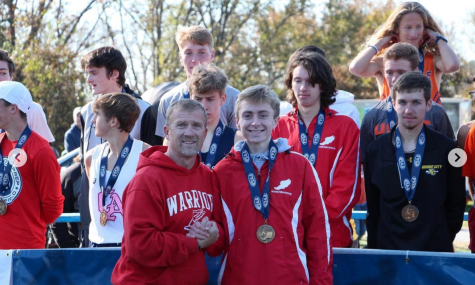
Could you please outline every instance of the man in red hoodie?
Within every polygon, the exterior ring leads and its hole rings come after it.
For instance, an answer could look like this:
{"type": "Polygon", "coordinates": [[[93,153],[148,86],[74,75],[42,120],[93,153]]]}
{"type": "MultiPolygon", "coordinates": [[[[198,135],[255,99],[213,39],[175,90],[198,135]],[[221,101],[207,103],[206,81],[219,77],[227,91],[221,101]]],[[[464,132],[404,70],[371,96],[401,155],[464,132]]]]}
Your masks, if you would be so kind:
{"type": "Polygon", "coordinates": [[[44,248],[46,240],[45,235],[46,225],[54,222],[62,214],[64,198],[61,193],[60,174],[60,167],[52,150],[47,141],[29,127],[27,121],[28,111],[32,103],[32,98],[30,93],[24,85],[18,82],[10,81],[0,82],[0,129],[4,129],[5,133],[0,134],[0,227],[1,231],[0,242],[0,249],[39,249],[44,248]]]}
{"type": "Polygon", "coordinates": [[[333,247],[352,247],[352,230],[349,222],[351,218],[351,212],[360,197],[359,128],[352,119],[329,108],[335,100],[336,82],[329,64],[323,56],[313,52],[300,54],[290,59],[287,65],[285,83],[287,90],[287,100],[293,105],[294,109],[280,119],[272,134],[273,138],[287,138],[292,150],[303,154],[315,168],[321,181],[325,203],[330,221],[331,229],[331,242],[333,247]]]}
{"type": "Polygon", "coordinates": [[[206,267],[204,249],[218,239],[218,231],[215,223],[204,222],[211,233],[207,239],[199,240],[186,236],[190,227],[196,222],[209,219],[213,210],[213,186],[211,170],[200,162],[198,152],[201,148],[206,132],[207,119],[205,110],[198,102],[191,100],[181,100],[176,102],[167,110],[167,121],[164,130],[169,147],[155,146],[143,152],[140,157],[136,174],[127,187],[123,196],[124,232],[121,249],[121,255],[113,271],[111,280],[113,284],[207,284],[208,272],[206,267]]]}

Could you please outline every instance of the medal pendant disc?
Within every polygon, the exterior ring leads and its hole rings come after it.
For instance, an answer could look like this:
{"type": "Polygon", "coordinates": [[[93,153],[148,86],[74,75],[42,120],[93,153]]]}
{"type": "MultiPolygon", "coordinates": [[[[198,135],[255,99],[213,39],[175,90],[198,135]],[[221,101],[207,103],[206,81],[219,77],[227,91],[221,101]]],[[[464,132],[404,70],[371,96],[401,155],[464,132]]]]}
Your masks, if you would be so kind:
{"type": "Polygon", "coordinates": [[[4,215],[7,211],[7,203],[2,199],[0,199],[0,215],[4,215]]]}
{"type": "Polygon", "coordinates": [[[412,222],[416,220],[418,218],[419,212],[418,208],[416,206],[412,205],[408,205],[403,208],[401,213],[404,220],[408,222],[412,222]]]}
{"type": "Polygon", "coordinates": [[[270,225],[266,224],[264,224],[259,227],[256,233],[258,240],[263,243],[270,243],[275,237],[275,230],[270,225]]]}
{"type": "Polygon", "coordinates": [[[100,215],[100,222],[101,226],[105,227],[104,226],[106,225],[107,221],[107,212],[106,214],[105,210],[103,210],[100,215]]]}

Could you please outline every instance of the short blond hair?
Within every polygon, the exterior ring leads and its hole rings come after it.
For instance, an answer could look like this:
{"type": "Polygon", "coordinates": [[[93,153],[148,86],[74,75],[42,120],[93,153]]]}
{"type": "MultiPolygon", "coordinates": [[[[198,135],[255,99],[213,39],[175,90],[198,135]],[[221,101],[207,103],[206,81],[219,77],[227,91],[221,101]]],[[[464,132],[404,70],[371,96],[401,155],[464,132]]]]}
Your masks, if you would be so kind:
{"type": "Polygon", "coordinates": [[[268,103],[274,111],[273,119],[277,118],[280,114],[280,100],[278,96],[269,86],[263,85],[255,85],[244,90],[240,93],[237,100],[235,104],[235,117],[239,119],[239,114],[241,107],[242,102],[246,101],[250,102],[254,104],[264,103],[268,103]]]}
{"type": "Polygon", "coordinates": [[[203,65],[201,64],[193,68],[192,74],[188,80],[188,89],[191,95],[202,95],[214,91],[219,91],[220,95],[224,94],[228,81],[228,79],[223,70],[213,64],[203,65]]]}
{"type": "Polygon", "coordinates": [[[201,45],[208,45],[212,51],[214,45],[214,41],[211,32],[207,29],[201,26],[191,26],[189,27],[184,27],[177,30],[175,38],[176,42],[180,49],[182,49],[183,45],[186,41],[191,41],[196,44],[201,45]]]}

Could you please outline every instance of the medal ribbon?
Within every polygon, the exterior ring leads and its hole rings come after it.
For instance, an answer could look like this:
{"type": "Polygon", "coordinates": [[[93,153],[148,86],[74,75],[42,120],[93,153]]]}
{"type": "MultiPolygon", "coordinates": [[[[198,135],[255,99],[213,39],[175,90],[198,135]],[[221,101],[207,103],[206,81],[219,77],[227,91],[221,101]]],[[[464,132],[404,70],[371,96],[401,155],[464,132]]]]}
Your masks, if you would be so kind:
{"type": "Polygon", "coordinates": [[[268,175],[263,188],[262,194],[261,196],[259,187],[255,173],[249,150],[246,142],[241,151],[241,156],[249,187],[250,188],[252,201],[255,209],[259,211],[263,216],[266,221],[267,221],[269,215],[270,201],[270,192],[269,188],[270,174],[276,159],[277,155],[277,148],[272,138],[269,143],[269,168],[268,175]]]}
{"type": "MultiPolygon", "coordinates": [[[[214,132],[210,147],[208,153],[205,163],[207,167],[211,168],[214,163],[216,156],[218,147],[224,131],[225,126],[224,125],[220,120],[214,132]]],[[[200,157],[201,155],[201,150],[200,152],[200,157]]]]}
{"type": "Polygon", "coordinates": [[[390,130],[396,125],[397,119],[396,113],[395,113],[393,105],[391,96],[388,96],[387,103],[387,109],[386,107],[387,113],[387,118],[389,123],[390,129],[390,130]]]}
{"type": "Polygon", "coordinates": [[[130,154],[133,143],[133,140],[129,134],[128,139],[124,145],[118,158],[115,164],[110,177],[106,184],[105,180],[107,167],[108,155],[110,151],[109,145],[106,145],[103,150],[100,165],[100,177],[99,181],[102,193],[102,206],[105,207],[106,197],[109,195],[117,180],[124,164],[129,154],[130,154]],[[107,148],[107,152],[105,151],[107,148]]]}
{"type": "Polygon", "coordinates": [[[418,137],[417,145],[415,150],[412,168],[411,171],[411,177],[409,177],[409,172],[406,163],[405,159],[405,155],[399,130],[396,127],[395,134],[395,139],[396,155],[399,174],[401,186],[405,191],[406,196],[409,202],[413,199],[417,185],[419,177],[426,142],[425,131],[424,125],[418,137]]]}
{"type": "Polygon", "coordinates": [[[309,143],[309,136],[305,125],[298,115],[300,141],[303,155],[309,160],[312,165],[315,165],[317,158],[320,141],[325,119],[325,113],[322,107],[317,116],[317,121],[313,138],[309,143]]]}
{"type": "Polygon", "coordinates": [[[190,99],[190,95],[189,91],[187,87],[184,88],[183,98],[186,99],[190,99]]]}
{"type": "MultiPolygon", "coordinates": [[[[12,165],[8,159],[7,163],[6,168],[3,161],[3,154],[0,146],[0,160],[1,164],[0,171],[0,181],[1,185],[0,186],[2,190],[1,194],[4,196],[4,193],[10,191],[9,182],[12,165]]],[[[20,137],[16,144],[15,149],[22,149],[22,148],[30,136],[32,131],[31,130],[28,125],[27,125],[20,136],[20,137]]],[[[18,157],[19,153],[13,158],[11,159],[15,159],[18,157]]],[[[0,143],[1,145],[1,140],[0,143]]]]}
{"type": "Polygon", "coordinates": [[[424,69],[424,54],[422,48],[423,47],[419,47],[419,64],[418,68],[421,73],[423,73],[424,69]]]}

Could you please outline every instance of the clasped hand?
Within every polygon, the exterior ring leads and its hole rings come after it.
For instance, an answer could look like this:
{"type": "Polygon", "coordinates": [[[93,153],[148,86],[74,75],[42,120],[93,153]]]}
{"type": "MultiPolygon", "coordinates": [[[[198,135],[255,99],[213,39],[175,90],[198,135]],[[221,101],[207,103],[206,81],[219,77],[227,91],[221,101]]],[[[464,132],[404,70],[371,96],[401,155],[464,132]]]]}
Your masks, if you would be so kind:
{"type": "Polygon", "coordinates": [[[205,248],[216,242],[219,237],[219,231],[217,227],[216,222],[209,221],[208,217],[204,217],[201,222],[195,222],[191,227],[188,234],[185,236],[192,238],[197,238],[199,246],[202,248],[205,248]]]}

